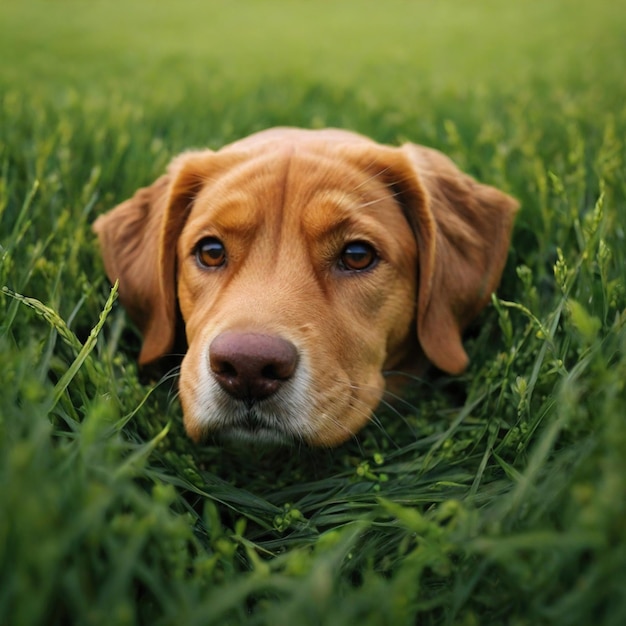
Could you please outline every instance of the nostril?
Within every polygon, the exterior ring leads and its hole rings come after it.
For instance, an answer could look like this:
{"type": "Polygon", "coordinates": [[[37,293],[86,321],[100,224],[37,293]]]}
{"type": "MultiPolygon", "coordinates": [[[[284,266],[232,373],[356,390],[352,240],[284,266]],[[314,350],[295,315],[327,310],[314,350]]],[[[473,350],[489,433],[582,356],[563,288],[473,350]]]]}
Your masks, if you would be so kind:
{"type": "Polygon", "coordinates": [[[268,364],[262,369],[261,374],[264,378],[271,380],[275,380],[279,381],[284,380],[288,380],[293,374],[293,368],[291,365],[291,360],[287,361],[282,361],[268,364]]]}
{"type": "Polygon", "coordinates": [[[272,380],[280,380],[282,377],[278,375],[277,369],[274,364],[269,364],[262,369],[261,374],[263,377],[272,380]]]}
{"type": "Polygon", "coordinates": [[[210,362],[211,368],[214,373],[229,377],[237,377],[237,371],[234,365],[232,365],[229,361],[225,360],[221,360],[216,358],[217,359],[211,359],[210,362]]]}

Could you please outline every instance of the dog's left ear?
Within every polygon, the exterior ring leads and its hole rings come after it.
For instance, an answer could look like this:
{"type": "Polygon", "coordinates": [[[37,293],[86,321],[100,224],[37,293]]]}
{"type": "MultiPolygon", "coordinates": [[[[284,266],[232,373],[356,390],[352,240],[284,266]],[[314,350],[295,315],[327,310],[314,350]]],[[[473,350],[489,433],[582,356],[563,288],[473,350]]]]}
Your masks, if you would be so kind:
{"type": "Polygon", "coordinates": [[[507,256],[514,216],[519,206],[515,199],[493,187],[479,183],[459,170],[451,160],[438,151],[408,143],[398,149],[373,143],[367,150],[344,147],[345,155],[373,175],[385,181],[393,195],[402,207],[415,235],[418,246],[419,277],[417,311],[417,333],[420,344],[429,361],[446,373],[457,374],[466,369],[468,358],[462,344],[462,332],[489,301],[500,280],[507,256]]]}
{"type": "Polygon", "coordinates": [[[462,344],[462,332],[489,301],[499,282],[506,260],[515,213],[520,206],[515,199],[493,187],[479,183],[459,170],[453,162],[438,151],[406,143],[400,150],[404,159],[405,172],[397,183],[404,191],[403,201],[417,238],[420,258],[417,321],[418,338],[427,357],[439,369],[457,375],[467,367],[468,358],[462,344]]]}

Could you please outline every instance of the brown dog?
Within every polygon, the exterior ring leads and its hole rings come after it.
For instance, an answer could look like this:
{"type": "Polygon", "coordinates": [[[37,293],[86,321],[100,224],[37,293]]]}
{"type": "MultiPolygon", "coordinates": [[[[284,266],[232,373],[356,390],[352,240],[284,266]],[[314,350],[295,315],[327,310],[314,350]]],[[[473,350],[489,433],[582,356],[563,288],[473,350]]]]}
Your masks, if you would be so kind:
{"type": "Polygon", "coordinates": [[[196,441],[213,432],[275,440],[301,440],[313,445],[334,446],[350,437],[367,422],[384,392],[383,369],[411,367],[423,353],[439,369],[456,375],[469,361],[460,341],[463,330],[489,300],[498,283],[505,261],[517,201],[494,188],[475,182],[438,151],[410,144],[394,149],[349,132],[337,130],[312,131],[286,128],[263,131],[219,150],[183,153],[172,161],[166,174],[95,222],[109,279],[119,279],[120,299],[144,337],[139,363],[152,362],[172,350],[178,318],[182,314],[188,346],[179,377],[186,432],[196,441]]]}

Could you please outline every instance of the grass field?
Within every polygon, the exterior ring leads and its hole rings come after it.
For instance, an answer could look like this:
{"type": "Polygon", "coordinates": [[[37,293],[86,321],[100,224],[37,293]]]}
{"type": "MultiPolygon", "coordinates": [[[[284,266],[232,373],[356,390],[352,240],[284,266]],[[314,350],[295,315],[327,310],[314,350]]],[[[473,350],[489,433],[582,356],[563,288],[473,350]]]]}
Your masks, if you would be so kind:
{"type": "Polygon", "coordinates": [[[275,624],[626,625],[626,13],[617,1],[546,0],[506,3],[493,0],[277,1],[32,1],[0,3],[0,512],[0,623],[13,626],[41,624],[275,624]],[[472,366],[459,378],[431,375],[415,381],[400,408],[383,407],[358,439],[335,450],[262,450],[194,446],[184,437],[173,377],[146,381],[134,364],[139,343],[106,280],[90,225],[97,216],[157,177],[171,156],[184,148],[221,145],[256,130],[278,124],[346,127],[391,144],[408,140],[433,146],[452,156],[464,170],[517,196],[522,203],[501,290],[466,338],[472,366]]]}

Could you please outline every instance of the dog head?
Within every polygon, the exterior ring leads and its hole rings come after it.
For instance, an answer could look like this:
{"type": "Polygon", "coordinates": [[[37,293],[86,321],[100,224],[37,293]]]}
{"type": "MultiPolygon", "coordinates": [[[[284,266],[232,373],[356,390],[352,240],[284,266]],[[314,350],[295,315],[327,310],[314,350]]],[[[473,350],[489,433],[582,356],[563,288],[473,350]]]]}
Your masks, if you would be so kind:
{"type": "Polygon", "coordinates": [[[420,354],[446,373],[459,374],[469,362],[460,340],[464,329],[488,301],[498,283],[506,258],[516,201],[496,189],[474,181],[439,152],[411,144],[393,149],[347,131],[275,129],[256,134],[217,151],[186,152],[173,160],[166,174],[95,222],[108,276],[119,281],[120,300],[144,337],[139,362],[146,365],[172,351],[179,314],[183,320],[188,347],[180,372],[180,391],[186,430],[195,441],[215,432],[278,440],[302,440],[313,445],[335,446],[353,435],[367,422],[384,392],[383,370],[412,366],[420,354]]]}

